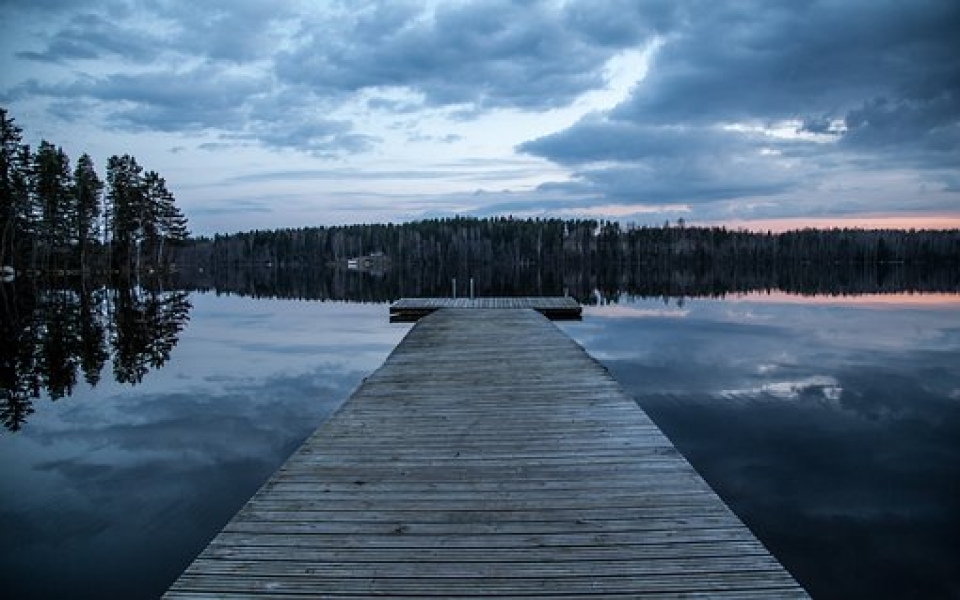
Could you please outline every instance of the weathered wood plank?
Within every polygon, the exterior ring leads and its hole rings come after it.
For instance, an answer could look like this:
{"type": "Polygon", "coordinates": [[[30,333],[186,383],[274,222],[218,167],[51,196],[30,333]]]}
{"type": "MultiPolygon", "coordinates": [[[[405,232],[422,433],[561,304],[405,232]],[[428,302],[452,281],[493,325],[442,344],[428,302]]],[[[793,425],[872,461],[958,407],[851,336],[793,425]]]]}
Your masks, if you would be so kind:
{"type": "Polygon", "coordinates": [[[427,299],[420,304],[437,311],[418,324],[385,362],[256,494],[173,585],[167,597],[275,597],[286,595],[417,597],[545,596],[556,597],[663,595],[753,597],[806,597],[802,589],[710,488],[650,420],[597,362],[535,310],[501,308],[525,305],[526,299],[488,299],[491,309],[480,308],[475,300],[458,299],[454,310],[446,299],[427,299]]]}

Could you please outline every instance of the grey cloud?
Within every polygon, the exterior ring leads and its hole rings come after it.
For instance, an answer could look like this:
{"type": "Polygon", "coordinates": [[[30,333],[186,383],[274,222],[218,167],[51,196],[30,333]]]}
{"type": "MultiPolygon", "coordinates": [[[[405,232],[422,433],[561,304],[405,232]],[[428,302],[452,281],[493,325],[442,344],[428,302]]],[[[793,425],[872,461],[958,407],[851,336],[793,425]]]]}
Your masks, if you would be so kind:
{"type": "Polygon", "coordinates": [[[396,114],[413,113],[418,111],[423,108],[421,103],[383,98],[369,98],[366,103],[368,108],[375,110],[396,114]]]}
{"type": "MultiPolygon", "coordinates": [[[[583,92],[603,85],[601,67],[613,52],[568,29],[561,13],[550,3],[483,3],[441,4],[432,15],[408,5],[380,4],[358,13],[306,24],[301,34],[302,46],[278,55],[276,71],[284,81],[316,88],[351,92],[374,87],[407,87],[423,93],[428,104],[456,105],[461,104],[483,107],[549,108],[567,104],[583,92]]],[[[636,39],[630,46],[641,46],[645,39],[636,39]]]]}
{"type": "MultiPolygon", "coordinates": [[[[521,144],[517,150],[576,168],[576,180],[559,186],[570,193],[583,192],[619,199],[701,204],[809,189],[820,177],[851,168],[862,173],[893,168],[911,168],[924,172],[931,183],[960,162],[960,57],[955,50],[955,32],[960,29],[960,4],[934,1],[922,4],[857,2],[834,4],[781,2],[677,3],[675,12],[661,11],[662,46],[655,55],[648,74],[623,103],[606,113],[588,116],[567,129],[521,144]],[[723,127],[738,122],[759,127],[800,120],[798,132],[833,136],[834,144],[772,138],[748,129],[723,127]]],[[[835,198],[830,213],[843,213],[857,202],[835,198]]]]}
{"type": "Polygon", "coordinates": [[[20,51],[19,58],[46,62],[42,69],[72,69],[59,80],[8,82],[0,90],[0,102],[46,96],[50,112],[68,121],[105,115],[107,126],[134,130],[213,131],[221,145],[258,145],[328,156],[363,152],[379,140],[328,116],[349,101],[361,99],[371,111],[412,113],[442,104],[448,118],[470,120],[493,108],[549,109],[563,106],[604,84],[603,65],[621,50],[645,48],[655,38],[661,42],[646,76],[617,108],[584,119],[567,129],[520,145],[518,150],[574,168],[579,179],[540,191],[643,198],[656,202],[679,198],[693,203],[801,189],[823,173],[843,167],[861,169],[911,168],[943,182],[960,157],[960,62],[954,38],[960,27],[960,4],[949,0],[879,3],[869,0],[828,3],[750,0],[736,3],[692,1],[524,2],[497,1],[445,3],[399,2],[331,3],[307,8],[264,0],[147,3],[138,1],[78,8],[75,3],[45,1],[7,6],[19,19],[50,15],[53,34],[20,51]],[[798,133],[834,136],[833,144],[777,140],[743,130],[724,130],[719,126],[737,121],[760,125],[798,121],[798,133]],[[394,99],[390,89],[400,87],[412,92],[409,98],[394,99]],[[795,161],[791,173],[777,162],[775,154],[795,161]]]}
{"type": "Polygon", "coordinates": [[[517,147],[519,151],[548,158],[561,164],[570,165],[607,161],[630,161],[712,155],[718,159],[733,152],[741,152],[753,145],[746,136],[715,128],[696,125],[653,125],[622,120],[614,121],[599,115],[591,115],[566,130],[523,143],[517,147]]]}
{"type": "Polygon", "coordinates": [[[214,205],[210,204],[192,209],[190,213],[201,215],[210,215],[214,216],[225,215],[229,215],[234,216],[238,214],[270,214],[275,212],[268,202],[237,199],[231,199],[221,204],[214,205]]]}
{"type": "Polygon", "coordinates": [[[668,31],[674,27],[678,14],[676,1],[658,0],[640,3],[629,0],[609,0],[602,2],[572,2],[564,5],[562,17],[567,27],[597,45],[620,48],[635,46],[639,40],[647,39],[657,33],[668,31]]]}
{"type": "Polygon", "coordinates": [[[635,165],[620,165],[575,171],[575,176],[591,183],[593,191],[608,198],[624,201],[639,201],[656,204],[665,202],[674,203],[703,204],[745,197],[770,195],[784,192],[794,187],[794,182],[764,172],[762,164],[738,170],[726,163],[716,164],[709,160],[664,161],[655,167],[640,168],[635,165]]]}
{"type": "Polygon", "coordinates": [[[75,60],[88,60],[113,56],[136,62],[151,62],[156,59],[158,52],[157,48],[164,46],[163,38],[148,31],[127,29],[96,14],[84,13],[73,17],[66,27],[54,33],[47,42],[46,47],[40,51],[25,51],[17,53],[18,57],[45,62],[67,62],[75,60]]]}
{"type": "Polygon", "coordinates": [[[834,125],[832,120],[825,116],[809,116],[804,119],[797,131],[800,132],[806,132],[818,134],[835,134],[834,125]]]}
{"type": "MultiPolygon", "coordinates": [[[[28,13],[35,13],[56,14],[60,12],[66,12],[75,10],[78,4],[73,0],[32,0],[28,3],[21,0],[0,0],[0,8],[21,11],[28,13]]],[[[111,1],[99,2],[106,10],[126,12],[126,2],[120,1],[111,1]]]]}
{"type": "Polygon", "coordinates": [[[175,132],[209,130],[220,130],[222,143],[256,142],[272,148],[297,150],[325,156],[355,153],[368,149],[377,141],[375,137],[354,133],[349,122],[318,117],[316,113],[321,101],[307,91],[282,93],[272,90],[264,77],[236,75],[214,65],[206,65],[184,72],[156,71],[132,75],[113,74],[100,78],[87,77],[65,85],[50,85],[28,80],[13,90],[12,95],[16,97],[39,95],[54,98],[61,107],[60,116],[71,120],[89,118],[89,114],[69,109],[69,103],[84,98],[87,104],[98,101],[105,112],[107,123],[115,128],[175,132]]]}
{"type": "Polygon", "coordinates": [[[379,179],[413,179],[439,177],[449,175],[448,171],[435,170],[403,171],[377,171],[371,172],[352,169],[323,169],[319,170],[273,171],[250,173],[232,177],[225,181],[232,183],[243,183],[281,181],[301,181],[379,179]]]}
{"type": "Polygon", "coordinates": [[[845,120],[848,130],[843,142],[854,149],[872,149],[878,152],[894,150],[895,160],[913,162],[915,166],[925,167],[942,166],[960,166],[960,85],[957,90],[943,93],[937,97],[923,100],[913,99],[901,99],[892,101],[885,98],[874,99],[849,112],[845,120]]]}
{"type": "MultiPolygon", "coordinates": [[[[157,4],[138,2],[83,7],[80,13],[70,16],[66,24],[47,38],[43,49],[18,52],[20,58],[49,62],[66,62],[102,58],[110,56],[137,63],[155,63],[165,53],[183,56],[201,56],[212,61],[230,61],[236,63],[255,60],[271,54],[280,42],[270,35],[276,23],[292,17],[292,9],[284,4],[263,0],[247,0],[242,2],[178,2],[157,4]]],[[[52,3],[43,11],[47,16],[77,8],[76,3],[52,3]]],[[[17,6],[17,11],[40,11],[38,6],[17,6]]]]}
{"type": "Polygon", "coordinates": [[[69,102],[77,99],[101,101],[104,105],[110,122],[115,126],[166,131],[218,127],[236,126],[242,116],[242,108],[247,99],[261,90],[263,82],[253,77],[233,76],[208,66],[182,72],[156,71],[132,75],[112,74],[102,77],[82,77],[69,84],[43,84],[30,79],[10,91],[11,97],[47,96],[61,102],[69,102]]]}
{"type": "Polygon", "coordinates": [[[697,17],[667,37],[648,76],[630,100],[614,110],[614,117],[640,122],[652,118],[668,122],[807,119],[812,122],[826,118],[856,120],[857,108],[887,96],[894,105],[904,103],[915,107],[939,124],[956,126],[960,115],[957,97],[960,78],[960,55],[955,50],[955,33],[960,27],[960,4],[934,1],[921,4],[903,3],[846,2],[842,4],[776,3],[766,2],[696,5],[697,17]]]}
{"type": "Polygon", "coordinates": [[[270,56],[278,47],[280,39],[272,35],[275,24],[295,17],[295,12],[292,3],[276,2],[272,0],[220,0],[213,2],[184,2],[160,5],[157,10],[160,16],[177,24],[179,31],[171,42],[182,51],[203,55],[214,61],[226,61],[242,63],[270,56]]]}
{"type": "Polygon", "coordinates": [[[254,140],[267,146],[280,149],[293,148],[320,156],[333,156],[356,153],[370,149],[379,140],[375,137],[351,132],[351,126],[348,122],[319,119],[311,121],[271,122],[254,122],[252,132],[225,136],[225,139],[254,140]]]}
{"type": "Polygon", "coordinates": [[[569,193],[587,193],[613,200],[652,203],[678,203],[703,204],[747,196],[769,195],[786,191],[798,183],[759,152],[762,145],[777,145],[758,136],[699,125],[649,125],[592,116],[563,131],[521,144],[518,150],[576,168],[574,173],[576,180],[567,184],[556,184],[552,189],[563,189],[569,193]]]}
{"type": "Polygon", "coordinates": [[[206,143],[199,144],[197,148],[205,151],[216,152],[228,149],[233,147],[237,144],[225,142],[204,142],[206,143]]]}

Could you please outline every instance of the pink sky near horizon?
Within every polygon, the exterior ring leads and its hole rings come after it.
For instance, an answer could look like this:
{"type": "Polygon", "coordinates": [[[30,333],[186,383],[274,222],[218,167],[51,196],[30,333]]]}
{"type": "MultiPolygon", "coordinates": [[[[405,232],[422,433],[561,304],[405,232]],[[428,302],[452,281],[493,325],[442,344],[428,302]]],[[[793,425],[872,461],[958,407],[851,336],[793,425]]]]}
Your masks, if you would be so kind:
{"type": "Polygon", "coordinates": [[[775,233],[808,228],[825,229],[836,228],[883,229],[928,229],[939,230],[960,229],[960,213],[951,215],[864,215],[845,217],[797,217],[773,219],[737,220],[713,223],[705,223],[705,225],[720,225],[734,229],[741,228],[753,231],[771,231],[775,233]]]}

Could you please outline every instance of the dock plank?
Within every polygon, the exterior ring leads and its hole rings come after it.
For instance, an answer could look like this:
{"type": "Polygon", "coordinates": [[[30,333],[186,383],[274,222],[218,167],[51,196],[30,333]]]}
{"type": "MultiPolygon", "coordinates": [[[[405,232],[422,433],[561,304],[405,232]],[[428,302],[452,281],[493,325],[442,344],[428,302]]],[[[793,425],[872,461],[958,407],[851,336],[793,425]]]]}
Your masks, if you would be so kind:
{"type": "Polygon", "coordinates": [[[435,311],[443,308],[466,309],[498,309],[502,310],[533,309],[553,320],[580,320],[582,315],[582,307],[575,299],[568,297],[496,297],[450,298],[430,297],[426,298],[401,298],[390,306],[390,322],[414,322],[435,311]]]}
{"type": "Polygon", "coordinates": [[[413,328],[382,366],[294,454],[223,529],[169,590],[167,598],[320,596],[437,597],[522,596],[549,597],[695,595],[739,597],[807,597],[803,589],[731,511],[604,368],[533,308],[465,308],[438,308],[413,328]]]}

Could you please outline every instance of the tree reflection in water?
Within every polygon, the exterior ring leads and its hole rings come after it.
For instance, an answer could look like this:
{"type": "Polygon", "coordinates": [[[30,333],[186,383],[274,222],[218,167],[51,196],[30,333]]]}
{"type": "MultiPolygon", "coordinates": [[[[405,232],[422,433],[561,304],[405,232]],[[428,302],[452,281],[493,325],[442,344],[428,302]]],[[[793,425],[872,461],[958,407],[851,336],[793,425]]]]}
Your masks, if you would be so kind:
{"type": "Polygon", "coordinates": [[[33,404],[44,392],[53,402],[71,395],[81,375],[90,386],[97,386],[108,361],[112,363],[114,377],[119,383],[138,384],[150,370],[162,367],[167,361],[189,319],[189,291],[171,291],[158,284],[109,286],[105,284],[89,286],[82,282],[61,281],[54,285],[19,281],[2,285],[0,321],[3,343],[0,347],[0,420],[9,431],[19,431],[34,410],[33,404]]]}
{"type": "Polygon", "coordinates": [[[458,295],[466,295],[472,281],[478,296],[571,295],[584,304],[614,303],[625,297],[663,298],[724,297],[731,294],[779,291],[800,295],[839,295],[919,293],[957,293],[960,288],[960,272],[953,265],[907,265],[882,263],[823,266],[802,264],[773,268],[754,265],[707,269],[684,264],[666,264],[552,269],[535,265],[519,266],[483,264],[426,269],[416,265],[398,265],[382,271],[355,271],[339,268],[183,268],[172,281],[117,284],[59,281],[53,284],[21,280],[0,285],[3,344],[0,348],[0,418],[7,430],[18,431],[33,411],[33,403],[44,391],[52,401],[71,394],[81,374],[90,387],[97,385],[108,360],[117,382],[136,385],[150,370],[164,366],[190,316],[189,289],[263,298],[286,298],[364,302],[390,302],[400,297],[449,296],[456,281],[458,295]]]}

